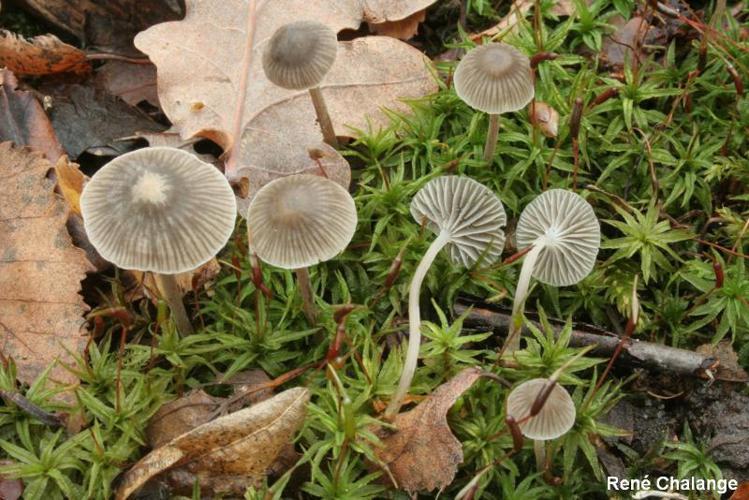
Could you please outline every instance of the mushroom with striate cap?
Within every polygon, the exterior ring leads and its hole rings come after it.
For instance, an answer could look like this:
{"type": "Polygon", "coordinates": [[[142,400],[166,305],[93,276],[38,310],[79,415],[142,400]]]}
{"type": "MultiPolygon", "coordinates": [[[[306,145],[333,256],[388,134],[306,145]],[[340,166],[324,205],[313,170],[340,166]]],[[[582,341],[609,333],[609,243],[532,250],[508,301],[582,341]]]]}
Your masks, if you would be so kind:
{"type": "Polygon", "coordinates": [[[472,266],[479,262],[492,265],[500,256],[505,242],[503,227],[506,223],[506,215],[501,201],[490,189],[469,177],[445,176],[431,180],[417,192],[411,203],[411,214],[417,222],[423,223],[438,236],[431,244],[415,270],[409,289],[409,334],[406,358],[398,387],[385,412],[386,418],[392,418],[397,414],[409,389],[417,366],[421,334],[420,308],[419,301],[421,284],[428,270],[439,252],[446,247],[453,263],[466,267],[472,266]]]}
{"type": "Polygon", "coordinates": [[[488,163],[493,159],[498,135],[500,114],[517,111],[526,106],[534,96],[534,88],[529,58],[513,47],[502,43],[489,43],[472,48],[462,59],[457,66],[453,79],[456,95],[470,106],[491,116],[485,144],[483,158],[488,163]]]}
{"type": "Polygon", "coordinates": [[[115,158],[95,173],[83,189],[80,202],[85,231],[91,243],[103,258],[122,268],[153,273],[159,290],[170,307],[178,330],[185,335],[193,332],[175,277],[176,274],[195,269],[214,257],[226,243],[233,231],[236,214],[235,196],[229,183],[219,170],[185,151],[167,147],[151,147],[134,151],[115,158]]]}
{"type": "Polygon", "coordinates": [[[280,178],[272,181],[259,190],[249,207],[247,218],[250,246],[260,259],[274,266],[296,271],[305,313],[310,321],[314,322],[316,316],[308,267],[331,259],[344,250],[352,239],[358,220],[354,201],[348,191],[335,182],[323,177],[307,174],[302,174],[280,178]]]}
{"type": "Polygon", "coordinates": [[[545,462],[546,452],[545,441],[555,439],[562,436],[570,430],[574,424],[576,416],[576,411],[574,403],[568,392],[555,381],[558,375],[554,374],[551,378],[537,378],[526,381],[514,388],[508,396],[506,408],[507,415],[512,417],[518,424],[523,435],[533,440],[536,460],[539,471],[545,470],[545,462]]]}
{"type": "Polygon", "coordinates": [[[514,299],[510,329],[503,351],[511,353],[519,349],[524,304],[527,297],[531,276],[544,283],[554,286],[568,286],[578,283],[591,272],[595,263],[600,244],[600,226],[593,209],[587,201],[574,192],[561,189],[552,189],[541,194],[526,207],[521,214],[516,228],[517,248],[530,248],[524,259],[519,278],[514,299]]]}
{"type": "Polygon", "coordinates": [[[338,144],[334,129],[319,85],[334,63],[337,52],[337,40],[336,33],[324,24],[313,21],[298,21],[281,26],[271,37],[263,53],[262,62],[266,77],[276,85],[285,89],[308,90],[326,143],[336,148],[338,144]]]}

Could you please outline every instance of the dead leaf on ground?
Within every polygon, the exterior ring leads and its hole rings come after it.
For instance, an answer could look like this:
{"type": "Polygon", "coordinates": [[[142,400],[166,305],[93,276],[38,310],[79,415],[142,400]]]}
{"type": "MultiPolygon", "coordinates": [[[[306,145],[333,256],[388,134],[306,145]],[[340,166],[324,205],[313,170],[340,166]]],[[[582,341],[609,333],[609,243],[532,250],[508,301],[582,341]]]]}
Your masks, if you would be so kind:
{"type": "MultiPolygon", "coordinates": [[[[16,500],[22,497],[24,489],[23,483],[21,479],[10,479],[0,474],[0,500],[16,500]]],[[[8,460],[0,460],[0,466],[10,466],[15,464],[12,461],[8,460]]]]}
{"type": "Polygon", "coordinates": [[[18,90],[18,82],[14,74],[3,68],[0,72],[0,141],[10,141],[20,146],[28,146],[35,150],[42,152],[53,163],[64,153],[54,130],[42,106],[31,92],[18,90]]]}
{"type": "MultiPolygon", "coordinates": [[[[246,3],[240,0],[231,0],[218,4],[204,0],[187,0],[187,17],[182,21],[159,24],[141,33],[135,39],[136,47],[147,53],[158,69],[159,98],[164,112],[184,138],[198,136],[210,138],[227,150],[236,138],[232,137],[242,69],[237,58],[246,44],[246,3]],[[206,22],[217,28],[206,32],[206,22]]],[[[276,0],[262,3],[258,10],[250,79],[244,98],[242,152],[239,166],[274,170],[279,151],[289,159],[303,158],[309,148],[317,148],[322,138],[308,93],[282,89],[265,80],[260,56],[269,38],[279,26],[298,19],[317,20],[337,31],[346,28],[356,28],[363,19],[364,9],[358,0],[338,0],[322,6],[307,0],[276,0]]],[[[340,43],[336,62],[321,86],[337,133],[341,136],[354,135],[349,126],[367,130],[369,119],[376,126],[387,121],[380,108],[387,107],[402,111],[409,109],[398,99],[419,97],[437,89],[425,55],[408,45],[388,37],[368,37],[340,43]]],[[[374,18],[380,15],[371,5],[377,6],[388,15],[398,11],[399,2],[367,2],[369,16],[374,18]]]]}
{"type": "Polygon", "coordinates": [[[376,449],[376,454],[380,461],[387,466],[398,487],[412,493],[446,488],[453,480],[459,464],[463,461],[462,445],[451,432],[446,417],[450,408],[456,401],[483,373],[479,368],[467,368],[439,387],[414,409],[396,416],[394,424],[398,430],[378,429],[377,433],[382,441],[382,446],[376,449]]]}
{"type": "Polygon", "coordinates": [[[729,500],[749,500],[749,480],[744,482],[740,483],[737,489],[732,495],[729,500]]]}
{"type": "Polygon", "coordinates": [[[418,11],[403,19],[396,21],[389,21],[382,23],[368,23],[370,31],[378,35],[387,36],[403,40],[408,40],[417,34],[420,23],[424,22],[426,18],[426,10],[418,11]]]}
{"type": "Polygon", "coordinates": [[[523,19],[534,5],[534,0],[519,0],[512,3],[509,13],[495,25],[479,33],[470,34],[469,37],[475,43],[482,43],[484,38],[492,38],[506,31],[510,31],[515,30],[520,20],[523,19]]]}
{"type": "Polygon", "coordinates": [[[78,164],[69,161],[67,156],[63,155],[57,162],[55,166],[55,174],[58,188],[66,201],[72,212],[80,216],[81,215],[80,204],[80,198],[86,179],[84,175],[80,170],[78,164]]]}
{"type": "Polygon", "coordinates": [[[84,152],[104,156],[114,156],[133,150],[133,144],[118,139],[132,135],[138,131],[160,131],[165,128],[152,120],[144,113],[102,90],[76,84],[62,84],[64,85],[44,86],[40,90],[51,97],[51,106],[48,111],[57,135],[69,156],[74,159],[84,152]]]}
{"type": "MultiPolygon", "coordinates": [[[[177,274],[177,283],[179,288],[183,295],[205,288],[217,277],[220,272],[221,268],[216,258],[212,258],[204,264],[197,268],[186,272],[177,274]]],[[[157,296],[151,291],[155,291],[157,288],[152,274],[134,270],[125,270],[120,273],[124,283],[129,287],[125,295],[127,301],[132,302],[140,299],[144,297],[150,297],[155,303],[157,296]]]]}
{"type": "Polygon", "coordinates": [[[111,94],[119,97],[129,105],[134,106],[144,101],[158,108],[159,104],[156,82],[156,68],[151,64],[134,64],[121,61],[109,61],[96,70],[96,83],[111,94]]]}
{"type": "Polygon", "coordinates": [[[641,17],[633,17],[625,22],[621,16],[616,16],[610,20],[610,25],[619,27],[615,33],[604,39],[601,54],[601,59],[606,65],[615,69],[621,68],[625,63],[642,62],[645,56],[645,48],[660,45],[665,45],[668,34],[662,29],[652,25],[645,19],[641,17]]]}
{"type": "Polygon", "coordinates": [[[6,30],[0,30],[0,65],[20,76],[40,76],[61,73],[71,73],[83,75],[91,72],[91,66],[86,57],[85,53],[79,49],[63,42],[54,35],[42,35],[28,39],[6,30]]]}
{"type": "Polygon", "coordinates": [[[73,364],[71,353],[81,352],[85,344],[83,313],[88,309],[79,293],[81,282],[92,268],[83,251],[74,247],[66,228],[67,213],[64,201],[54,194],[54,181],[47,178],[47,173],[53,166],[40,155],[27,149],[15,148],[9,143],[1,143],[0,149],[0,230],[0,349],[4,355],[14,359],[18,368],[18,378],[25,383],[32,383],[50,364],[57,363],[50,373],[50,381],[74,385],[78,379],[60,364],[73,364]]]}
{"type": "Polygon", "coordinates": [[[202,390],[194,390],[177,399],[164,404],[150,420],[146,429],[147,442],[151,448],[155,449],[191,430],[209,421],[222,399],[211,396],[202,390]]]}
{"type": "Polygon", "coordinates": [[[740,382],[745,382],[749,381],[749,375],[739,364],[738,356],[733,348],[731,340],[723,340],[716,345],[710,344],[704,344],[697,347],[696,352],[703,355],[716,358],[719,362],[715,375],[717,379],[725,381],[740,382]]]}
{"type": "Polygon", "coordinates": [[[215,494],[221,493],[224,488],[232,486],[232,481],[226,480],[243,474],[249,483],[259,482],[285,445],[289,443],[303,423],[310,394],[306,388],[298,387],[283,392],[276,396],[251,407],[216,419],[181,435],[145,456],[126,473],[116,495],[117,500],[124,500],[153,477],[177,465],[197,477],[202,487],[209,484],[215,494]]]}

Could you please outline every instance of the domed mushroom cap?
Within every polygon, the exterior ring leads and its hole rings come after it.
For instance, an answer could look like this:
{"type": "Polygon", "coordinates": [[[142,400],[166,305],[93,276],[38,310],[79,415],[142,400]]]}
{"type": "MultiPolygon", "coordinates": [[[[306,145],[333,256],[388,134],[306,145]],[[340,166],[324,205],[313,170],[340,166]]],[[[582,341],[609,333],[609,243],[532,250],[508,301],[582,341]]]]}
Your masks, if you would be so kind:
{"type": "Polygon", "coordinates": [[[519,110],[526,106],[534,96],[534,88],[531,76],[530,60],[515,48],[502,43],[491,43],[475,47],[469,51],[458,64],[453,78],[456,94],[471,107],[490,114],[500,114],[519,110]]]}
{"type": "Polygon", "coordinates": [[[505,241],[504,227],[506,223],[506,216],[501,200],[489,189],[471,178],[456,176],[444,176],[429,181],[414,197],[411,203],[411,213],[415,220],[420,223],[426,218],[429,229],[436,233],[447,231],[451,238],[447,246],[452,262],[469,268],[480,260],[488,265],[493,263],[500,257],[505,241]]]}
{"type": "Polygon", "coordinates": [[[357,214],[353,198],[342,186],[328,179],[313,175],[306,174],[290,176],[274,180],[266,185],[257,193],[250,206],[247,219],[252,247],[262,260],[277,267],[292,269],[307,267],[332,258],[345,249],[352,238],[357,225],[357,214]]]}
{"type": "MultiPolygon", "coordinates": [[[[571,429],[575,421],[576,412],[574,403],[566,390],[556,383],[540,412],[535,416],[520,424],[520,429],[525,436],[534,440],[546,440],[555,439],[563,435],[571,429]]],[[[519,421],[529,415],[534,402],[549,380],[542,377],[526,381],[519,385],[510,392],[507,401],[507,414],[519,421]]]]}
{"type": "Polygon", "coordinates": [[[100,169],[85,186],[80,201],[85,230],[90,241],[103,258],[124,269],[132,269],[168,274],[175,274],[199,267],[217,254],[233,232],[236,213],[234,193],[224,176],[213,166],[182,150],[165,147],[152,147],[138,150],[119,156],[100,169]]]}
{"type": "Polygon", "coordinates": [[[532,275],[541,282],[555,286],[567,286],[577,283],[590,273],[595,263],[600,244],[600,225],[590,204],[574,192],[560,189],[552,189],[541,194],[528,205],[522,212],[517,225],[516,234],[518,248],[523,248],[537,242],[543,245],[532,275]]]}
{"type": "Polygon", "coordinates": [[[331,67],[336,58],[337,48],[337,38],[335,32],[325,25],[314,21],[298,21],[280,27],[269,40],[264,52],[262,61],[265,74],[270,81],[283,88],[303,90],[318,86],[331,67]]]}

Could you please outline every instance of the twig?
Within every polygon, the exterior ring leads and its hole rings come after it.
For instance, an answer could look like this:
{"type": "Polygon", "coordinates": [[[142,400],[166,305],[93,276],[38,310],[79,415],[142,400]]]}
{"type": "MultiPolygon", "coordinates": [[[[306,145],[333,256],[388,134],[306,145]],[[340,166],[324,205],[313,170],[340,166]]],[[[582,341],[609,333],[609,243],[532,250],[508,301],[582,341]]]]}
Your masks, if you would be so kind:
{"type": "MultiPolygon", "coordinates": [[[[710,378],[708,371],[716,365],[716,358],[690,351],[635,339],[631,339],[623,344],[620,360],[625,362],[650,368],[672,371],[678,374],[690,375],[706,379],[710,378]]],[[[461,298],[454,304],[454,313],[460,315],[467,313],[465,326],[487,327],[506,335],[512,321],[510,312],[492,305],[475,303],[466,298],[461,298]]],[[[569,346],[578,347],[597,345],[591,352],[593,355],[609,357],[614,353],[621,340],[616,334],[588,325],[574,324],[569,346]]],[[[560,321],[550,320],[556,335],[563,329],[564,323],[560,321]]],[[[523,327],[522,334],[527,336],[530,332],[523,327]]],[[[525,316],[532,316],[527,312],[525,316]]],[[[537,321],[532,321],[538,325],[537,321]]]]}
{"type": "Polygon", "coordinates": [[[46,411],[40,408],[18,392],[0,391],[0,396],[7,402],[12,402],[22,410],[44,424],[54,428],[62,427],[63,423],[61,418],[57,415],[46,411]]]}

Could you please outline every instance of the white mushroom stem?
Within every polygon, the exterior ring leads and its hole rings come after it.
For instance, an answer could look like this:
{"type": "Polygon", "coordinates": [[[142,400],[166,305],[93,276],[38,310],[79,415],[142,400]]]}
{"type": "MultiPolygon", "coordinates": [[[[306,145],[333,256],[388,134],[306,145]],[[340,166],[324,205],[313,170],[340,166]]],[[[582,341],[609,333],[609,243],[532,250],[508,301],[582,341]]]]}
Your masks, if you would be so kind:
{"type": "Polygon", "coordinates": [[[514,300],[513,305],[510,329],[502,353],[510,355],[520,348],[520,332],[522,328],[523,320],[524,307],[528,292],[533,270],[540,254],[544,246],[544,242],[539,239],[534,244],[533,248],[526,254],[522,265],[514,300]]]}
{"type": "Polygon", "coordinates": [[[420,329],[420,289],[427,272],[437,255],[451,239],[450,232],[442,231],[432,243],[424,255],[416,269],[411,282],[409,292],[409,332],[407,353],[398,387],[385,412],[385,419],[392,419],[399,411],[403,401],[409,390],[416,370],[419,355],[421,334],[420,329]]]}
{"type": "Polygon", "coordinates": [[[322,93],[319,87],[309,88],[309,91],[317,117],[323,136],[325,142],[334,148],[338,148],[339,146],[329,113],[322,93]]]}
{"type": "Polygon", "coordinates": [[[542,440],[533,440],[534,451],[536,462],[537,468],[539,472],[545,472],[546,452],[546,442],[542,440]]]}
{"type": "Polygon", "coordinates": [[[173,319],[179,332],[184,335],[191,335],[194,331],[183,302],[182,294],[176,279],[176,275],[153,273],[154,279],[161,295],[170,308],[173,319]]]}
{"type": "Polygon", "coordinates": [[[303,302],[303,311],[308,320],[312,325],[316,324],[317,314],[316,308],[314,302],[314,295],[312,291],[311,279],[307,267],[296,269],[295,272],[297,279],[299,291],[303,302]]]}
{"type": "Polygon", "coordinates": [[[494,156],[500,125],[499,119],[501,115],[497,114],[490,114],[489,127],[487,133],[484,149],[483,160],[486,162],[491,163],[494,156]]]}

